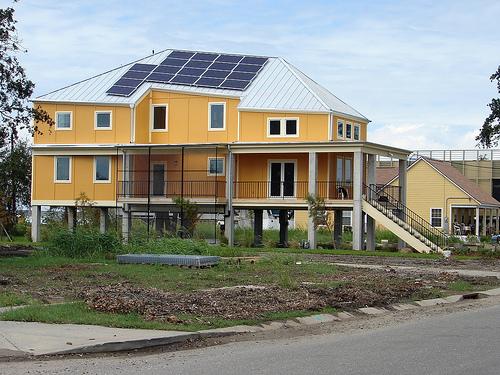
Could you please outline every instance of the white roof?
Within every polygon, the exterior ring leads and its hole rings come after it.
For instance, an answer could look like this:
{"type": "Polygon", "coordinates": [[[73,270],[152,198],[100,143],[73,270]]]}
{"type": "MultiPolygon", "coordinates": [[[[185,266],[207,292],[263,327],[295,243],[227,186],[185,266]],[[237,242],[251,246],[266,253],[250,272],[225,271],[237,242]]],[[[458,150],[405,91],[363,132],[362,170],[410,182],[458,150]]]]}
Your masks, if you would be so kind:
{"type": "Polygon", "coordinates": [[[296,68],[281,58],[271,57],[245,91],[155,83],[144,83],[129,97],[109,95],[105,92],[135,63],[160,64],[173,50],[166,50],[147,57],[41,96],[35,98],[36,102],[92,103],[101,104],[110,104],[133,105],[150,89],[154,89],[215,96],[233,97],[241,99],[238,108],[242,110],[257,110],[307,112],[319,112],[344,114],[367,121],[368,119],[296,68]]]}

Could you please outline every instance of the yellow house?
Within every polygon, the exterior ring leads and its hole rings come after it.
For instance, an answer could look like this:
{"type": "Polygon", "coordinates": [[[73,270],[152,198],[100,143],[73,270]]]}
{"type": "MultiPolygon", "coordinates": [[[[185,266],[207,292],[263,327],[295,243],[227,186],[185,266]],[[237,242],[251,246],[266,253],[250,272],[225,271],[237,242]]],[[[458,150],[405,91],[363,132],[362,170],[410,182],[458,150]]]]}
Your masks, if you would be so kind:
{"type": "MultiPolygon", "coordinates": [[[[498,218],[500,203],[448,162],[422,157],[420,157],[408,167],[407,176],[407,206],[421,217],[426,219],[433,227],[442,228],[447,233],[458,235],[474,234],[476,235],[498,233],[499,229],[499,222],[498,218]]],[[[398,178],[398,172],[396,168],[377,168],[377,182],[383,185],[388,194],[397,194],[398,178]]]]}
{"type": "MultiPolygon", "coordinates": [[[[255,242],[259,243],[262,233],[262,211],[269,209],[280,210],[281,243],[286,244],[288,210],[308,210],[306,196],[310,194],[324,198],[327,208],[342,216],[342,210],[353,210],[353,248],[364,248],[363,212],[367,211],[366,186],[375,182],[375,155],[389,156],[402,160],[400,172],[406,174],[405,162],[410,151],[369,142],[367,138],[368,119],[282,58],[192,51],[166,50],[36,98],[34,102],[47,110],[55,121],[55,127],[40,126],[42,133],[34,137],[32,202],[33,210],[33,240],[39,239],[40,206],[63,206],[69,208],[69,224],[73,226],[75,198],[84,192],[101,210],[101,229],[105,230],[107,208],[115,208],[121,213],[123,238],[128,239],[132,214],[142,214],[154,218],[162,226],[171,221],[184,220],[183,212],[175,202],[176,198],[188,199],[198,206],[199,212],[224,214],[226,235],[230,245],[234,242],[234,210],[255,210],[255,242]]],[[[367,248],[374,247],[373,221],[368,220],[367,248]]],[[[316,239],[313,223],[308,219],[308,235],[311,247],[315,247],[316,239]]]]}

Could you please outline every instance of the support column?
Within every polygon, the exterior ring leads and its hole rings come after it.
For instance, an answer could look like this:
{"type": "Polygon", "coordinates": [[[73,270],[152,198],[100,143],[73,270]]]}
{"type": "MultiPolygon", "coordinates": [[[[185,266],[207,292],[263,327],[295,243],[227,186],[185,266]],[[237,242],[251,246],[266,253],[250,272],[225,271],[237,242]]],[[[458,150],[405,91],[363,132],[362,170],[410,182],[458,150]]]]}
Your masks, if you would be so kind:
{"type": "MultiPolygon", "coordinates": [[[[318,161],[316,152],[309,152],[308,187],[308,191],[310,195],[316,198],[317,196],[317,175],[318,177],[317,169],[318,161]]],[[[317,245],[317,238],[316,229],[314,223],[314,218],[309,216],[311,208],[309,204],[308,211],[308,240],[310,249],[316,249],[317,245]]]]}
{"type": "Polygon", "coordinates": [[[334,210],[334,238],[335,248],[339,247],[342,241],[342,227],[343,215],[343,211],[339,209],[335,209],[337,210],[334,210]]]}
{"type": "Polygon", "coordinates": [[[363,237],[364,239],[363,226],[362,203],[363,180],[364,154],[360,151],[354,152],[353,165],[353,212],[352,216],[353,250],[363,250],[364,244],[363,237]]]}
{"type": "Polygon", "coordinates": [[[485,209],[483,209],[482,226],[481,234],[484,236],[486,236],[486,220],[487,210],[485,209]]]}
{"type": "Polygon", "coordinates": [[[282,247],[288,247],[288,210],[284,209],[280,209],[279,212],[279,219],[280,229],[279,233],[280,235],[279,246],[282,247]]]}
{"type": "Polygon", "coordinates": [[[226,180],[226,198],[227,202],[226,206],[225,225],[225,235],[228,240],[228,246],[234,246],[234,212],[232,204],[233,200],[234,174],[235,165],[234,160],[234,155],[229,147],[227,157],[226,180]]]}
{"type": "Polygon", "coordinates": [[[106,233],[107,227],[108,229],[109,219],[108,212],[108,208],[100,208],[100,233],[106,233]]]}
{"type": "Polygon", "coordinates": [[[123,242],[127,243],[129,241],[132,223],[132,220],[131,213],[126,206],[122,210],[121,214],[122,218],[122,236],[123,242]]]}
{"type": "MultiPolygon", "coordinates": [[[[371,216],[367,215],[366,226],[366,236],[367,234],[366,243],[366,249],[369,251],[374,251],[376,247],[375,229],[376,225],[375,226],[375,221],[371,216]]],[[[375,155],[369,154],[367,162],[367,182],[368,186],[374,186],[376,183],[376,174],[375,155]]]]}
{"type": "Polygon", "coordinates": [[[31,235],[32,241],[33,242],[39,242],[41,239],[40,229],[41,225],[41,206],[35,205],[31,207],[32,211],[31,235]]]}
{"type": "Polygon", "coordinates": [[[68,230],[70,231],[74,231],[76,227],[76,221],[77,211],[76,207],[68,207],[68,212],[67,210],[68,218],[68,230]]]}
{"type": "Polygon", "coordinates": [[[499,209],[496,209],[495,212],[496,215],[495,220],[496,218],[495,223],[495,234],[499,234],[500,225],[499,220],[499,209]]]}
{"type": "Polygon", "coordinates": [[[480,208],[478,207],[476,207],[475,222],[475,234],[478,238],[479,237],[480,217],[480,208]]]}
{"type": "Polygon", "coordinates": [[[263,233],[263,209],[255,209],[254,212],[254,246],[257,247],[261,247],[262,245],[263,233]]]}
{"type": "MultiPolygon", "coordinates": [[[[406,159],[400,159],[399,162],[399,175],[400,197],[400,201],[405,207],[407,204],[406,200],[407,198],[407,163],[406,159]]],[[[405,247],[406,247],[406,243],[403,241],[399,239],[398,242],[398,248],[401,249],[405,247]]],[[[401,219],[404,220],[404,218],[401,219]]]]}

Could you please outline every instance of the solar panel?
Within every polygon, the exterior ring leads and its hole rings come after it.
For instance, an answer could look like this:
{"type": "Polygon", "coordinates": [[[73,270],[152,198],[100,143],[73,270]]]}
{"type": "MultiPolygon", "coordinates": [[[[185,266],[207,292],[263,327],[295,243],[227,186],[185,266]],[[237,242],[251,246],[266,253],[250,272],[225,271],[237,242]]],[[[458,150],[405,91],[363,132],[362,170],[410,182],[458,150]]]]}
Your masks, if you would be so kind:
{"type": "Polygon", "coordinates": [[[106,92],[111,95],[129,96],[140,86],[145,82],[152,82],[205,87],[235,90],[245,90],[267,62],[268,58],[264,57],[247,56],[173,50],[159,65],[136,63],[106,92]]]}

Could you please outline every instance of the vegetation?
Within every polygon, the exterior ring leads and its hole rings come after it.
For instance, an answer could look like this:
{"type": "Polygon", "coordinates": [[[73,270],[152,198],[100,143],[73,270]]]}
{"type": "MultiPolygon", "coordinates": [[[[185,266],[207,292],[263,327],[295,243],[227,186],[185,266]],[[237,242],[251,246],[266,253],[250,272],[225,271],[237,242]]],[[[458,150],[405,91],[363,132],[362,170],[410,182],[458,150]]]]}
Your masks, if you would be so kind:
{"type": "MultiPolygon", "coordinates": [[[[483,147],[488,147],[497,146],[500,138],[500,98],[493,98],[488,105],[491,111],[490,115],[486,118],[478,136],[477,135],[476,139],[483,147]]],[[[493,83],[496,79],[498,92],[500,93],[500,65],[496,72],[491,75],[490,79],[493,83]]]]}
{"type": "Polygon", "coordinates": [[[22,294],[14,292],[10,292],[6,291],[8,292],[0,292],[0,307],[10,306],[14,306],[27,305],[33,303],[34,301],[32,297],[22,294]]]}

